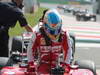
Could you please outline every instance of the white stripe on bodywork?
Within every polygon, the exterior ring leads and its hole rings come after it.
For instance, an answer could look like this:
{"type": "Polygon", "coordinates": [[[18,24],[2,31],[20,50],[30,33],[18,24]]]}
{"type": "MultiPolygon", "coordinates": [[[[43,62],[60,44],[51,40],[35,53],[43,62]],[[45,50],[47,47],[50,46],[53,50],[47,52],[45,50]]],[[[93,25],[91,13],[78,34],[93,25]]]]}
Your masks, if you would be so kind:
{"type": "Polygon", "coordinates": [[[32,52],[33,54],[32,50],[32,46],[34,45],[36,39],[36,35],[37,34],[33,33],[32,37],[28,46],[27,54],[28,62],[34,61],[33,60],[34,58],[32,52]]]}

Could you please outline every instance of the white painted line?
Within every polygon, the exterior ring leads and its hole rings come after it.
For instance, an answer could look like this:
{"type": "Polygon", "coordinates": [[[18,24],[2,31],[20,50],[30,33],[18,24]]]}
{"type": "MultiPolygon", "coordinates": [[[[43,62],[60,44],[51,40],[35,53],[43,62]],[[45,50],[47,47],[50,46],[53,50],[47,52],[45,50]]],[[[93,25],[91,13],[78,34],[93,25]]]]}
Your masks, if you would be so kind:
{"type": "Polygon", "coordinates": [[[100,44],[92,43],[76,43],[76,47],[95,47],[100,48],[100,44]]]}

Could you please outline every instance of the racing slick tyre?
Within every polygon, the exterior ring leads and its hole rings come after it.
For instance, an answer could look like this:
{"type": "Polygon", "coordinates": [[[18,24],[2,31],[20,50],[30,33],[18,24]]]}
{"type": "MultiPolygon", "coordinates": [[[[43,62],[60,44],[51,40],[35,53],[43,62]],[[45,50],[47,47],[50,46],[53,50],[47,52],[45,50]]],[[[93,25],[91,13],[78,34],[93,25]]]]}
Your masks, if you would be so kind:
{"type": "Polygon", "coordinates": [[[79,60],[75,61],[75,64],[79,66],[79,68],[84,69],[88,69],[92,71],[94,75],[98,75],[96,73],[96,67],[93,61],[87,60],[79,60]]]}
{"type": "Polygon", "coordinates": [[[21,52],[22,50],[22,37],[21,36],[17,36],[12,38],[12,42],[11,51],[16,51],[21,52]]]}
{"type": "Polygon", "coordinates": [[[12,66],[13,64],[13,60],[7,57],[0,57],[0,69],[1,69],[6,66],[12,66]]]}
{"type": "Polygon", "coordinates": [[[80,16],[76,15],[76,20],[79,21],[80,21],[80,16]]]}
{"type": "Polygon", "coordinates": [[[76,12],[74,11],[73,10],[72,15],[76,15],[76,12]]]}
{"type": "Polygon", "coordinates": [[[92,17],[94,18],[94,22],[96,22],[97,18],[96,20],[96,16],[92,17]]]}
{"type": "Polygon", "coordinates": [[[81,21],[87,21],[87,18],[82,16],[80,18],[81,21]]]}

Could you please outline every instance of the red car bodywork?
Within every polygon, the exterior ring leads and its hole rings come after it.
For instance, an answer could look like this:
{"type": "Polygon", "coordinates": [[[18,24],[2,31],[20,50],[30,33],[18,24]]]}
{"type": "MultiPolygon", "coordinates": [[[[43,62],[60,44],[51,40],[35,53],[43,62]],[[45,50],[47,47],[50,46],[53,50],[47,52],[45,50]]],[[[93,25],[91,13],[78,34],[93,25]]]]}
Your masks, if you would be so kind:
{"type": "MultiPolygon", "coordinates": [[[[52,74],[38,74],[36,71],[32,72],[31,69],[28,73],[28,69],[24,67],[5,67],[1,70],[1,74],[0,75],[54,75],[52,74]]],[[[75,67],[75,65],[72,67],[67,67],[65,70],[64,74],[62,75],[94,75],[92,71],[88,69],[79,69],[77,65],[75,67]]],[[[34,70],[33,68],[32,70],[34,70]]],[[[56,75],[58,75],[57,73],[56,75]]]]}

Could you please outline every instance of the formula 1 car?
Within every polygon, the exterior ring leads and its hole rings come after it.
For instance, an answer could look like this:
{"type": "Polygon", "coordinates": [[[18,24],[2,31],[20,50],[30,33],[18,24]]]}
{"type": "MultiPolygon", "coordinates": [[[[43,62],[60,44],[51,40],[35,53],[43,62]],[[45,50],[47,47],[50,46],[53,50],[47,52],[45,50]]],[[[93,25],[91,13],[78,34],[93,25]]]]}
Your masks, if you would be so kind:
{"type": "Polygon", "coordinates": [[[76,20],[79,21],[94,21],[95,23],[96,19],[96,14],[90,13],[92,12],[81,11],[77,13],[76,16],[76,20]]]}
{"type": "Polygon", "coordinates": [[[16,52],[18,51],[11,52],[11,56],[8,58],[1,57],[0,60],[0,65],[2,66],[0,71],[0,75],[97,75],[96,73],[96,69],[95,65],[92,61],[84,60],[79,60],[74,62],[74,64],[68,65],[70,64],[66,64],[62,62],[61,63],[59,59],[59,64],[56,64],[58,65],[54,68],[50,68],[51,72],[48,74],[38,74],[37,70],[35,69],[38,69],[34,66],[29,66],[27,62],[27,58],[26,51],[27,47],[29,44],[30,38],[33,36],[29,33],[26,34],[23,34],[23,37],[21,38],[22,40],[22,44],[21,48],[22,46],[22,51],[16,52]]]}
{"type": "Polygon", "coordinates": [[[11,66],[4,67],[1,71],[0,75],[97,75],[96,72],[95,66],[94,66],[93,62],[89,61],[76,61],[75,65],[71,65],[65,64],[63,62],[62,66],[58,66],[54,68],[50,68],[51,72],[48,74],[37,74],[39,73],[35,70],[35,66],[30,66],[30,70],[28,70],[29,66],[26,64],[20,64],[19,66],[15,66],[11,67],[11,66]],[[66,65],[66,68],[63,68],[63,65],[65,67],[66,65]]]}

